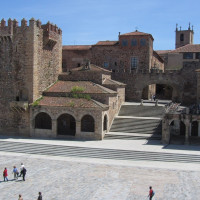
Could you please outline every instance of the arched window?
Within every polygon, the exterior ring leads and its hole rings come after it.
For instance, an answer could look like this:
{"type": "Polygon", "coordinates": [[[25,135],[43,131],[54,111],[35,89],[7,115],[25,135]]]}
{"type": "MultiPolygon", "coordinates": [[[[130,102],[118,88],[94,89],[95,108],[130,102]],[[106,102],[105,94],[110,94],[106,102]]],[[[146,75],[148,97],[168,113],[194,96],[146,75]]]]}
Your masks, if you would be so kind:
{"type": "Polygon", "coordinates": [[[57,120],[57,131],[58,135],[68,135],[75,136],[76,130],[76,121],[74,117],[72,115],[68,114],[62,114],[57,120]]]}
{"type": "Polygon", "coordinates": [[[104,131],[107,130],[107,115],[105,115],[104,118],[103,129],[104,131]]]}
{"type": "Polygon", "coordinates": [[[42,112],[38,114],[37,115],[35,118],[35,128],[42,129],[52,129],[52,122],[51,117],[46,113],[42,112]]]}
{"type": "Polygon", "coordinates": [[[94,132],[95,128],[94,118],[90,115],[85,115],[81,120],[81,131],[84,132],[94,132]]]}
{"type": "Polygon", "coordinates": [[[182,34],[184,33],[180,34],[180,41],[184,41],[184,34],[182,34]]]}

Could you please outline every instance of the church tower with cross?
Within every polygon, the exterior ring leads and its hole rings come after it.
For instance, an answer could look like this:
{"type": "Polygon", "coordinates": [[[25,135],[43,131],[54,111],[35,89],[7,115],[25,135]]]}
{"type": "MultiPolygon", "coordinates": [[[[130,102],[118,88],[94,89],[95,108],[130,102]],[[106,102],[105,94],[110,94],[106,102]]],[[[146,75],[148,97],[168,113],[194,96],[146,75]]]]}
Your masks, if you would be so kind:
{"type": "Polygon", "coordinates": [[[184,46],[188,44],[193,44],[193,34],[194,36],[193,25],[191,29],[190,23],[189,22],[189,25],[188,30],[181,30],[181,25],[179,31],[178,29],[178,24],[176,24],[176,40],[175,47],[176,49],[180,47],[184,46]]]}

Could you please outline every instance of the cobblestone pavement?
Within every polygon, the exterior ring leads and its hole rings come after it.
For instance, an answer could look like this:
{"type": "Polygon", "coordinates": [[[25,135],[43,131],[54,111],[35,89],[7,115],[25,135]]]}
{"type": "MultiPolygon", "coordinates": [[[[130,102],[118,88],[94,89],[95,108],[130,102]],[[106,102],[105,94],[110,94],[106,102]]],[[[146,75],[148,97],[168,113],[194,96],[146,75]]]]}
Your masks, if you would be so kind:
{"type": "Polygon", "coordinates": [[[3,173],[4,166],[8,168],[8,182],[3,182],[3,176],[0,177],[0,199],[17,200],[19,194],[22,194],[24,200],[36,200],[40,190],[42,192],[44,200],[126,200],[146,200],[147,199],[149,185],[152,185],[156,193],[154,200],[200,200],[200,172],[196,171],[168,169],[153,167],[141,167],[116,164],[99,163],[94,160],[90,159],[91,162],[82,162],[82,159],[76,161],[65,158],[42,156],[35,156],[24,154],[16,154],[0,152],[0,168],[3,173]],[[27,175],[25,183],[19,177],[19,180],[13,180],[12,167],[15,164],[19,170],[19,168],[22,161],[27,169],[27,175]]]}

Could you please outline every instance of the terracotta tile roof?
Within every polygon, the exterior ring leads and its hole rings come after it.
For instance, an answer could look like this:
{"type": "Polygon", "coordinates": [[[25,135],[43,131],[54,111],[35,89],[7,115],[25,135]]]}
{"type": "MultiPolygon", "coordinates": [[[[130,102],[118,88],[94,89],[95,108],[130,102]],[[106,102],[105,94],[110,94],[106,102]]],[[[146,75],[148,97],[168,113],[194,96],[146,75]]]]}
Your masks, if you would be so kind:
{"type": "Polygon", "coordinates": [[[166,54],[174,50],[157,50],[157,52],[156,50],[157,54],[162,55],[162,54],[166,54]]]}
{"type": "Polygon", "coordinates": [[[63,47],[62,45],[62,50],[89,50],[91,47],[91,45],[64,45],[63,47]]]}
{"type": "Polygon", "coordinates": [[[136,30],[136,31],[128,33],[122,34],[119,36],[131,36],[129,35],[134,36],[149,36],[154,40],[152,35],[147,33],[141,32],[140,32],[136,30]]]}
{"type": "Polygon", "coordinates": [[[103,81],[103,85],[116,85],[125,86],[126,84],[120,82],[110,79],[105,79],[105,81],[103,81]]]}
{"type": "Polygon", "coordinates": [[[104,87],[98,84],[92,83],[94,82],[86,81],[59,81],[56,83],[47,90],[46,93],[50,92],[67,93],[71,92],[72,88],[76,86],[81,87],[85,90],[81,93],[90,94],[115,94],[116,92],[107,88],[104,87]]]}
{"type": "Polygon", "coordinates": [[[180,47],[170,52],[171,53],[177,53],[192,52],[200,52],[200,44],[187,44],[187,45],[180,47]]]}
{"type": "Polygon", "coordinates": [[[95,44],[96,45],[101,45],[99,46],[103,45],[102,46],[110,45],[114,45],[118,43],[118,41],[100,41],[95,44]]]}
{"type": "Polygon", "coordinates": [[[108,109],[108,105],[103,104],[94,100],[80,99],[64,97],[43,97],[43,98],[39,103],[40,106],[54,106],[63,107],[84,108],[95,108],[108,109]]]}

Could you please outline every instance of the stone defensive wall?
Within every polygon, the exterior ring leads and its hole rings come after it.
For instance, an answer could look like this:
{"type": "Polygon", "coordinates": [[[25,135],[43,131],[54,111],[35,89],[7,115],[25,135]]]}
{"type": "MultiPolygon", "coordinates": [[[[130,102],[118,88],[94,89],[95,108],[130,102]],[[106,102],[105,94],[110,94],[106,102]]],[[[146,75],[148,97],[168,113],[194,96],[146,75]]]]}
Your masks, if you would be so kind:
{"type": "Polygon", "coordinates": [[[195,71],[195,69],[199,68],[199,66],[195,66],[191,63],[192,64],[185,64],[182,70],[168,70],[164,72],[160,70],[153,69],[150,71],[129,71],[125,70],[117,71],[116,70],[112,72],[112,79],[122,82],[126,84],[127,84],[126,89],[126,100],[129,101],[139,101],[142,97],[142,93],[144,88],[149,85],[154,84],[162,84],[170,86],[173,88],[172,100],[175,102],[181,102],[185,104],[188,104],[196,102],[197,96],[197,75],[195,71]]]}

